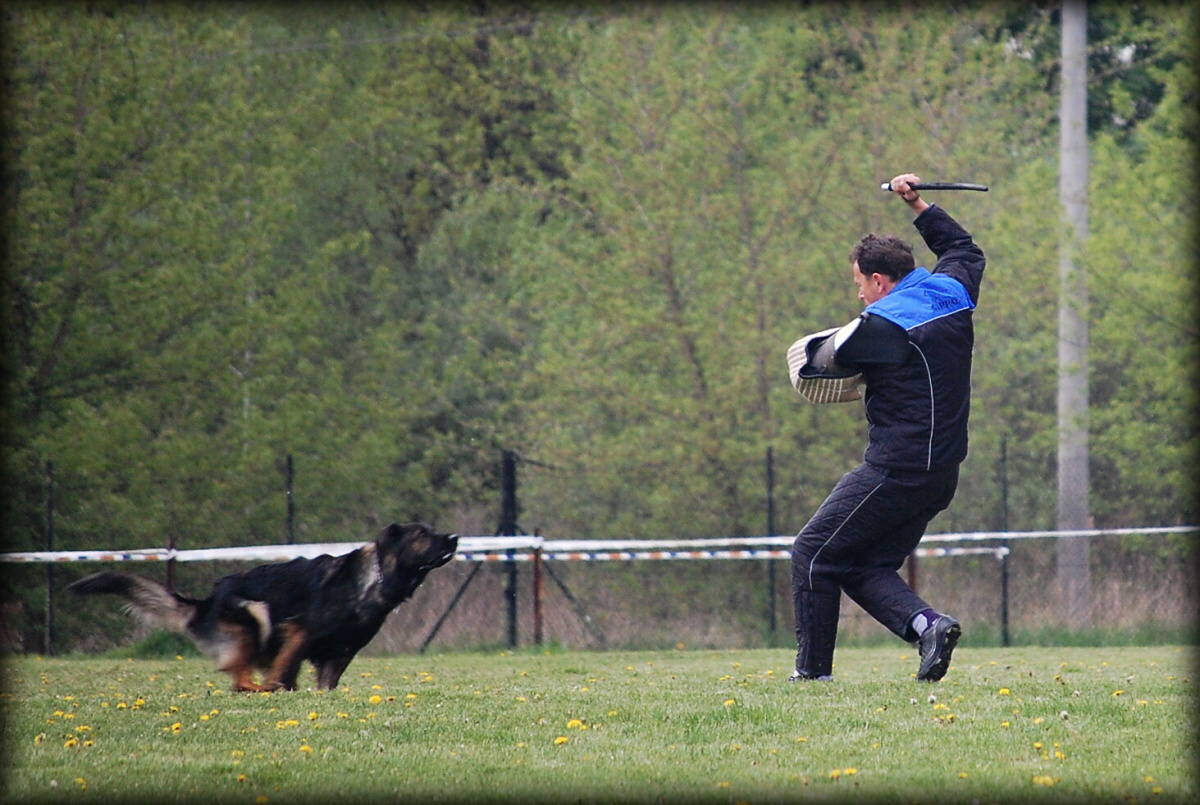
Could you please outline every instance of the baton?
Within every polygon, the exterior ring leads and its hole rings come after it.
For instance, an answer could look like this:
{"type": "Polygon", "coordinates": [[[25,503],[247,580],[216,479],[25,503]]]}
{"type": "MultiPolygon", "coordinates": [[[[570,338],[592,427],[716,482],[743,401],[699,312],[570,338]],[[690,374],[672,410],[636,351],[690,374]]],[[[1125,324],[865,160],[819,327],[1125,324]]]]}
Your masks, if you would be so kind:
{"type": "MultiPolygon", "coordinates": [[[[988,191],[988,186],[981,184],[957,182],[922,182],[908,185],[910,188],[916,190],[957,190],[988,191]]],[[[887,191],[892,191],[890,182],[881,183],[881,189],[887,191]]]]}

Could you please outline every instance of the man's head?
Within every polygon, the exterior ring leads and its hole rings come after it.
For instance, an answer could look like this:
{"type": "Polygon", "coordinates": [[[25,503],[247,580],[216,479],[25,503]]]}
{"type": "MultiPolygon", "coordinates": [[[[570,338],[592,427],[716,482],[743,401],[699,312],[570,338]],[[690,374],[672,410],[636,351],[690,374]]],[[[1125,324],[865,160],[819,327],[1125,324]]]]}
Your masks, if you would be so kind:
{"type": "Polygon", "coordinates": [[[900,280],[914,269],[915,263],[910,245],[896,237],[867,234],[855,245],[849,255],[853,278],[858,290],[858,298],[868,305],[887,295],[900,280]]]}

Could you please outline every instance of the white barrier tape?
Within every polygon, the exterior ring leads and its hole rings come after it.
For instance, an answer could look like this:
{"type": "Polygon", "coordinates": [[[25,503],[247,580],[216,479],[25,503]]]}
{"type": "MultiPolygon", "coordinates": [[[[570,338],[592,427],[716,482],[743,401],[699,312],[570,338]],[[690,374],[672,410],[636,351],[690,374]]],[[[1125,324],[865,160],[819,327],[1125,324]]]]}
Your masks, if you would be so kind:
{"type": "MultiPolygon", "coordinates": [[[[163,561],[172,560],[180,562],[226,560],[271,562],[286,561],[296,558],[314,558],[323,554],[338,556],[362,547],[363,542],[341,542],[286,545],[249,546],[187,550],[145,549],[126,551],[111,551],[21,552],[0,554],[0,562],[109,562],[132,561],[163,561]]],[[[459,537],[459,549],[469,551],[519,550],[538,547],[543,543],[542,537],[521,536],[517,537],[459,537]]]]}
{"type": "MultiPolygon", "coordinates": [[[[539,536],[459,537],[458,561],[531,561],[531,549],[542,548],[544,560],[605,561],[631,559],[733,559],[790,558],[790,548],[795,538],[791,536],[666,540],[547,540],[539,536]],[[736,546],[765,546],[743,550],[672,551],[668,549],[689,547],[730,548],[736,546]]],[[[124,551],[85,551],[0,553],[0,562],[21,563],[238,560],[245,561],[285,561],[299,557],[311,558],[323,554],[340,555],[360,547],[364,543],[318,543],[312,544],[236,547],[187,550],[143,549],[124,551]]],[[[1181,534],[1200,531],[1197,526],[1162,527],[1066,531],[976,532],[927,535],[921,543],[1080,537],[1181,534]]],[[[983,554],[1006,555],[1008,548],[985,547],[973,549],[917,548],[916,556],[937,556],[983,554]]]]}

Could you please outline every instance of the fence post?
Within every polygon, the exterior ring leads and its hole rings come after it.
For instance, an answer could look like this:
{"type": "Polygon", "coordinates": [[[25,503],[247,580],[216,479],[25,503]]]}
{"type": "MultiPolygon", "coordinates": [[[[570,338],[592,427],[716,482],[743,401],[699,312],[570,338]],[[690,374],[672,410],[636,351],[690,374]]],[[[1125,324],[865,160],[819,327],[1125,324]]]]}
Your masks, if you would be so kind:
{"type": "Polygon", "coordinates": [[[539,544],[534,550],[533,559],[533,639],[535,646],[543,646],[543,607],[542,548],[539,544]]]}
{"type": "MultiPolygon", "coordinates": [[[[776,599],[776,559],[767,559],[768,626],[771,645],[774,645],[777,632],[776,599]]],[[[775,536],[774,475],[773,446],[768,446],[766,452],[766,470],[767,504],[766,512],[767,526],[767,535],[771,537],[775,536]]]]}
{"type": "MultiPolygon", "coordinates": [[[[1002,646],[1010,647],[1009,612],[1009,554],[1007,550],[1001,558],[1001,638],[1002,646]]],[[[1006,436],[1002,436],[1000,446],[1000,490],[1001,494],[999,531],[1007,532],[1009,527],[1008,518],[1007,445],[1006,436]]],[[[1004,538],[1001,542],[1002,547],[1008,549],[1008,540],[1004,538]]]]}
{"type": "MultiPolygon", "coordinates": [[[[53,588],[54,574],[53,563],[46,563],[46,579],[43,639],[43,653],[50,656],[53,652],[53,588]]],[[[45,463],[45,509],[46,551],[54,551],[54,480],[53,463],[47,459],[45,463]]]]}
{"type": "MultiPolygon", "coordinates": [[[[516,455],[514,451],[506,450],[502,454],[501,478],[502,500],[501,520],[497,535],[510,536],[517,536],[517,502],[516,455]]],[[[507,563],[507,580],[504,593],[507,604],[507,644],[509,648],[515,648],[517,644],[517,563],[510,557],[507,563]]]]}
{"type": "Polygon", "coordinates": [[[286,499],[286,526],[287,544],[294,544],[294,497],[293,493],[294,483],[294,467],[293,456],[290,452],[286,457],[285,477],[286,499]]]}

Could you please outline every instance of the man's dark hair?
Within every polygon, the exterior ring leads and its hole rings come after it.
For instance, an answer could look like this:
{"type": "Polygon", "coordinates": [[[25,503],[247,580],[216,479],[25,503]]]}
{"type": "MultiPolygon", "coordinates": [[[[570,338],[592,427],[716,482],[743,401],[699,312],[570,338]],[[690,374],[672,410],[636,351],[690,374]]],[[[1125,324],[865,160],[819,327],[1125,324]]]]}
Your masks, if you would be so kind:
{"type": "Polygon", "coordinates": [[[852,266],[856,261],[861,272],[868,277],[875,273],[883,274],[896,283],[913,270],[915,266],[911,245],[894,236],[878,236],[874,234],[867,234],[851,250],[849,257],[852,266]]]}

